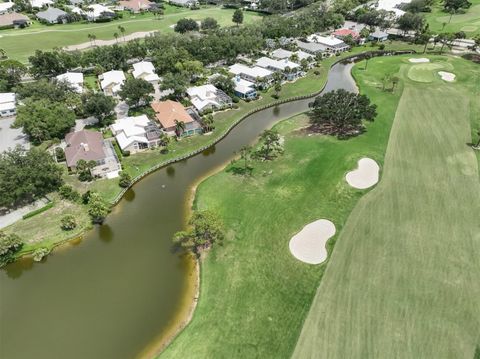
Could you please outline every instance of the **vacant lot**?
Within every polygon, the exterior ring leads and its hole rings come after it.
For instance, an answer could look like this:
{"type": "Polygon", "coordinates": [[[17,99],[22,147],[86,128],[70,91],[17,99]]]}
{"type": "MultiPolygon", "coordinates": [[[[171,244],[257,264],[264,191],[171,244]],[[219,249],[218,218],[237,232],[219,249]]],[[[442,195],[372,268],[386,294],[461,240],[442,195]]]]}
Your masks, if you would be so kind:
{"type": "MultiPolygon", "coordinates": [[[[375,189],[362,198],[350,216],[340,236],[305,323],[294,353],[295,358],[473,358],[476,346],[480,344],[480,307],[478,303],[480,292],[480,223],[479,219],[480,199],[480,186],[477,160],[471,148],[465,144],[471,141],[471,120],[478,121],[479,106],[478,101],[479,83],[474,74],[477,69],[469,62],[450,58],[431,58],[436,66],[421,71],[436,71],[430,76],[414,71],[413,81],[409,70],[412,65],[404,63],[399,69],[399,75],[404,83],[404,89],[397,110],[390,113],[395,119],[391,133],[380,183],[375,189]],[[451,83],[443,82],[436,73],[439,65],[457,75],[457,82],[451,83]]],[[[361,87],[375,102],[382,104],[385,95],[376,88],[384,72],[383,63],[400,63],[397,58],[373,60],[374,65],[368,68],[368,87],[361,87]]]]}
{"type": "MultiPolygon", "coordinates": [[[[175,24],[180,19],[185,17],[200,20],[209,17],[215,18],[221,26],[233,25],[232,18],[233,10],[216,7],[209,7],[194,11],[181,8],[167,7],[165,15],[156,20],[151,13],[127,16],[123,19],[107,23],[75,23],[63,25],[47,26],[36,26],[22,30],[12,30],[0,31],[0,48],[4,49],[9,57],[23,62],[27,61],[29,56],[37,49],[48,50],[90,41],[87,35],[92,34],[98,39],[114,39],[114,33],[121,35],[118,28],[120,24],[125,30],[125,35],[137,32],[152,31],[173,32],[171,25],[175,24]]],[[[262,18],[254,12],[244,12],[244,23],[252,22],[262,18]]]]}

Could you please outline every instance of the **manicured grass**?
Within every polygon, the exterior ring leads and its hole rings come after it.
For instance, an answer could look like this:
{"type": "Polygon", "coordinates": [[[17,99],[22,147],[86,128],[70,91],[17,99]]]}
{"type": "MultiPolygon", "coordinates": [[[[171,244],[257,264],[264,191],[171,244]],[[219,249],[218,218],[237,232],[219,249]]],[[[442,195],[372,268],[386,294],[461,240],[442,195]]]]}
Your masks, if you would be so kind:
{"type": "MultiPolygon", "coordinates": [[[[478,129],[478,95],[480,84],[474,75],[479,66],[459,59],[447,58],[457,77],[456,83],[447,83],[436,77],[432,83],[424,84],[409,80],[407,75],[410,65],[393,58],[373,61],[366,78],[376,82],[384,72],[384,64],[397,64],[404,88],[397,110],[389,112],[388,116],[395,118],[386,155],[380,184],[360,200],[345,224],[317,293],[297,344],[293,358],[325,357],[336,358],[474,358],[475,347],[479,345],[480,315],[478,300],[480,289],[478,258],[480,254],[480,187],[477,161],[472,149],[467,145],[471,140],[471,124],[478,129]]],[[[373,86],[361,87],[378,105],[383,105],[386,96],[373,86]]],[[[441,62],[446,58],[430,58],[441,62]]]]}
{"type": "Polygon", "coordinates": [[[441,1],[437,1],[433,7],[431,13],[425,13],[426,18],[431,30],[436,33],[445,32],[455,32],[464,31],[467,35],[470,38],[480,33],[480,0],[470,0],[472,6],[463,13],[453,15],[450,22],[450,14],[443,11],[443,6],[441,1]]]}
{"type": "MultiPolygon", "coordinates": [[[[216,247],[208,253],[201,266],[201,288],[200,299],[192,321],[160,357],[165,358],[187,357],[192,358],[216,357],[221,358],[290,358],[316,289],[328,262],[317,266],[307,265],[295,259],[289,252],[288,245],[290,238],[307,224],[322,217],[333,221],[340,232],[350,212],[364,192],[351,189],[344,180],[345,173],[356,166],[357,160],[365,155],[382,163],[395,110],[402,85],[401,83],[394,94],[382,93],[382,101],[376,121],[367,125],[367,132],[361,136],[345,141],[321,135],[308,136],[300,129],[308,123],[307,115],[301,115],[282,122],[275,127],[285,138],[285,154],[272,162],[254,163],[253,177],[247,178],[233,175],[229,168],[205,180],[198,188],[195,205],[199,209],[209,208],[219,213],[230,236],[222,247],[216,247]]],[[[360,70],[355,71],[361,87],[382,85],[368,74],[379,71],[393,73],[398,71],[398,62],[384,59],[370,63],[367,74],[360,70]]],[[[330,253],[336,239],[335,237],[327,244],[330,253]]]]}
{"type": "MultiPolygon", "coordinates": [[[[151,31],[174,32],[170,26],[174,24],[180,19],[186,17],[199,20],[209,17],[215,18],[221,26],[233,25],[232,18],[233,10],[216,7],[205,7],[199,10],[192,10],[168,6],[165,15],[158,19],[154,18],[153,14],[149,13],[133,15],[126,15],[124,19],[118,20],[108,23],[75,23],[62,25],[35,27],[20,30],[16,29],[1,31],[0,48],[4,49],[9,57],[26,63],[29,56],[38,49],[45,50],[88,42],[88,34],[94,34],[99,39],[113,39],[115,32],[119,33],[118,26],[124,26],[126,35],[136,32],[145,31],[151,31]]],[[[257,13],[244,12],[244,23],[250,23],[262,18],[257,13]]]]}

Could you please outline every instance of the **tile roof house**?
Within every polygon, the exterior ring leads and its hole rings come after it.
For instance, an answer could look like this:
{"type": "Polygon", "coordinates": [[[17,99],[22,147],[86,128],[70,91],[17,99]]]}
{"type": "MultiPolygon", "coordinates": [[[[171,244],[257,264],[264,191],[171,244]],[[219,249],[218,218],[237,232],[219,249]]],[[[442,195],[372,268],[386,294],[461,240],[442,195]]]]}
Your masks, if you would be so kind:
{"type": "Polygon", "coordinates": [[[132,73],[133,77],[137,79],[140,78],[145,80],[153,84],[159,83],[158,82],[160,78],[155,72],[155,69],[152,63],[147,61],[143,61],[133,64],[133,69],[134,69],[132,73]]]}
{"type": "Polygon", "coordinates": [[[161,133],[160,129],[145,115],[142,115],[134,117],[127,117],[116,120],[110,127],[122,151],[129,151],[130,153],[134,153],[158,146],[161,133]]]}
{"type": "Polygon", "coordinates": [[[316,34],[312,34],[307,37],[307,41],[311,43],[316,43],[321,45],[325,47],[327,52],[332,54],[336,54],[340,52],[346,51],[350,48],[346,43],[341,40],[336,38],[333,36],[323,36],[316,34]]]}
{"type": "Polygon", "coordinates": [[[216,88],[215,86],[211,84],[201,86],[191,87],[187,89],[187,93],[190,98],[190,101],[200,114],[206,110],[219,110],[228,107],[232,106],[232,99],[221,90],[216,88]]]}
{"type": "Polygon", "coordinates": [[[68,133],[65,138],[67,146],[65,149],[65,154],[67,166],[74,171],[79,160],[91,161],[95,161],[97,165],[91,170],[91,175],[106,178],[113,178],[117,177],[121,167],[112,145],[109,141],[104,140],[102,134],[95,131],[83,130],[81,131],[68,133]]]}
{"type": "Polygon", "coordinates": [[[19,27],[28,25],[31,21],[28,17],[22,14],[14,12],[10,13],[7,13],[0,15],[0,28],[9,27],[19,27]]]}
{"type": "Polygon", "coordinates": [[[0,117],[5,117],[12,116],[16,114],[16,98],[15,93],[0,93],[0,117]]]}
{"type": "Polygon", "coordinates": [[[148,0],[127,0],[125,1],[119,1],[120,6],[124,8],[122,9],[128,10],[134,13],[136,13],[149,10],[154,3],[148,0]]]}
{"type": "Polygon", "coordinates": [[[104,92],[106,96],[116,96],[121,89],[126,79],[123,71],[115,70],[111,70],[100,75],[99,78],[101,87],[104,92]]]}
{"type": "Polygon", "coordinates": [[[71,85],[72,85],[75,90],[78,94],[83,92],[83,88],[84,78],[83,73],[68,72],[57,76],[56,79],[59,81],[63,81],[67,82],[71,85]]]}
{"type": "Polygon", "coordinates": [[[181,103],[170,100],[165,101],[156,101],[151,104],[152,109],[156,112],[155,116],[161,125],[164,131],[165,132],[170,135],[175,135],[176,122],[183,122],[186,128],[182,135],[192,135],[196,133],[201,133],[201,127],[199,123],[199,117],[195,115],[194,111],[188,111],[181,103]]]}
{"type": "Polygon", "coordinates": [[[359,32],[358,32],[354,30],[343,28],[342,28],[333,32],[332,35],[340,39],[342,39],[345,37],[350,36],[354,39],[358,39],[360,36],[359,32]]]}
{"type": "Polygon", "coordinates": [[[49,7],[44,11],[39,12],[35,15],[41,22],[45,22],[51,24],[62,23],[66,23],[66,19],[67,13],[64,11],[60,9],[53,7],[49,7]]]}
{"type": "Polygon", "coordinates": [[[267,86],[273,81],[273,72],[258,66],[250,67],[246,66],[242,64],[235,64],[229,67],[229,72],[235,76],[239,76],[245,80],[252,82],[258,85],[259,80],[265,81],[267,86]]]}
{"type": "Polygon", "coordinates": [[[300,76],[301,72],[301,67],[296,63],[292,62],[287,59],[281,60],[276,60],[266,57],[262,57],[257,60],[256,65],[263,68],[267,69],[273,72],[277,72],[282,73],[286,80],[290,81],[300,76]]]}

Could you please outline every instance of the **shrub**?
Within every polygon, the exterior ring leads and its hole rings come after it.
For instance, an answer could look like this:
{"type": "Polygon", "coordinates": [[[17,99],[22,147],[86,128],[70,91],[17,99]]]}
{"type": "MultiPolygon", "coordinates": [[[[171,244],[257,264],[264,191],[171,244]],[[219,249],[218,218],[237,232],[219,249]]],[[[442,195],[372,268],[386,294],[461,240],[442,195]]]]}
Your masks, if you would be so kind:
{"type": "Polygon", "coordinates": [[[7,234],[1,231],[0,232],[0,267],[1,267],[13,261],[14,259],[14,254],[19,251],[23,247],[23,243],[19,236],[14,234],[7,234]]]}
{"type": "Polygon", "coordinates": [[[124,151],[122,151],[122,155],[125,157],[131,156],[130,155],[130,151],[126,150],[124,151]]]}
{"type": "Polygon", "coordinates": [[[132,181],[132,179],[130,175],[127,172],[123,171],[121,172],[120,173],[119,182],[119,186],[123,188],[125,188],[129,187],[132,181]]]}
{"type": "Polygon", "coordinates": [[[88,204],[90,199],[91,192],[92,191],[88,190],[86,192],[82,194],[81,199],[82,197],[82,203],[84,204],[88,204]]]}
{"type": "Polygon", "coordinates": [[[33,257],[34,261],[39,262],[47,255],[51,252],[50,251],[48,248],[43,247],[36,249],[33,253],[33,257]]]}
{"type": "Polygon", "coordinates": [[[64,150],[60,147],[56,147],[55,150],[55,156],[57,160],[57,162],[64,162],[66,158],[65,159],[65,154],[64,150]]]}
{"type": "Polygon", "coordinates": [[[73,215],[69,214],[65,215],[61,218],[61,228],[66,231],[69,231],[74,229],[77,227],[77,223],[75,218],[73,215]]]}
{"type": "Polygon", "coordinates": [[[73,188],[72,186],[68,185],[62,185],[59,189],[59,193],[62,198],[73,202],[78,202],[80,199],[80,193],[73,188]]]}
{"type": "Polygon", "coordinates": [[[48,204],[43,207],[23,215],[22,219],[27,219],[41,213],[46,211],[54,206],[54,204],[53,202],[49,202],[48,204]]]}

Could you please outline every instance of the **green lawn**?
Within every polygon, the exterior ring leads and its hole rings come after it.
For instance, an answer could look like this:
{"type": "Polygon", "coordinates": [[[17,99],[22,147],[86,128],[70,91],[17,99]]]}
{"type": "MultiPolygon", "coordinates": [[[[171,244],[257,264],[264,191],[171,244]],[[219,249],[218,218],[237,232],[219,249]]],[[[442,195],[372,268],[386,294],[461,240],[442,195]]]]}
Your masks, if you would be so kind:
{"type": "MultiPolygon", "coordinates": [[[[77,23],[49,26],[40,25],[25,29],[13,29],[0,31],[0,48],[4,49],[9,57],[26,63],[29,57],[36,49],[48,50],[58,47],[63,47],[88,42],[88,34],[94,34],[99,39],[114,39],[113,33],[118,32],[118,25],[124,26],[126,34],[143,31],[151,31],[174,32],[170,26],[174,24],[180,19],[186,17],[199,20],[209,17],[215,18],[221,26],[233,25],[232,18],[233,10],[216,7],[205,7],[199,10],[191,10],[184,8],[179,8],[167,5],[165,15],[156,20],[151,13],[127,15],[122,19],[107,23],[77,23]]],[[[244,23],[250,23],[262,18],[256,12],[244,12],[244,23]]]]}
{"type": "MultiPolygon", "coordinates": [[[[293,358],[473,358],[475,349],[480,343],[480,309],[478,302],[480,291],[480,268],[478,261],[480,254],[480,189],[478,165],[474,152],[466,144],[471,141],[471,127],[479,127],[479,108],[478,98],[480,84],[474,75],[479,66],[455,58],[431,58],[457,75],[457,82],[449,84],[434,75],[429,83],[413,81],[410,77],[412,65],[393,58],[382,61],[376,59],[368,70],[368,76],[359,75],[373,84],[384,73],[384,63],[396,65],[405,86],[396,111],[390,111],[389,116],[395,119],[387,150],[380,184],[360,200],[350,216],[340,236],[301,333],[293,358]]],[[[381,106],[386,96],[371,86],[361,88],[381,106]]]]}
{"type": "Polygon", "coordinates": [[[476,35],[480,34],[480,0],[469,0],[473,5],[462,14],[453,15],[450,22],[450,14],[443,11],[443,6],[439,0],[433,7],[431,13],[425,13],[426,18],[431,30],[436,33],[445,32],[455,32],[464,31],[467,35],[470,38],[476,35]]]}

